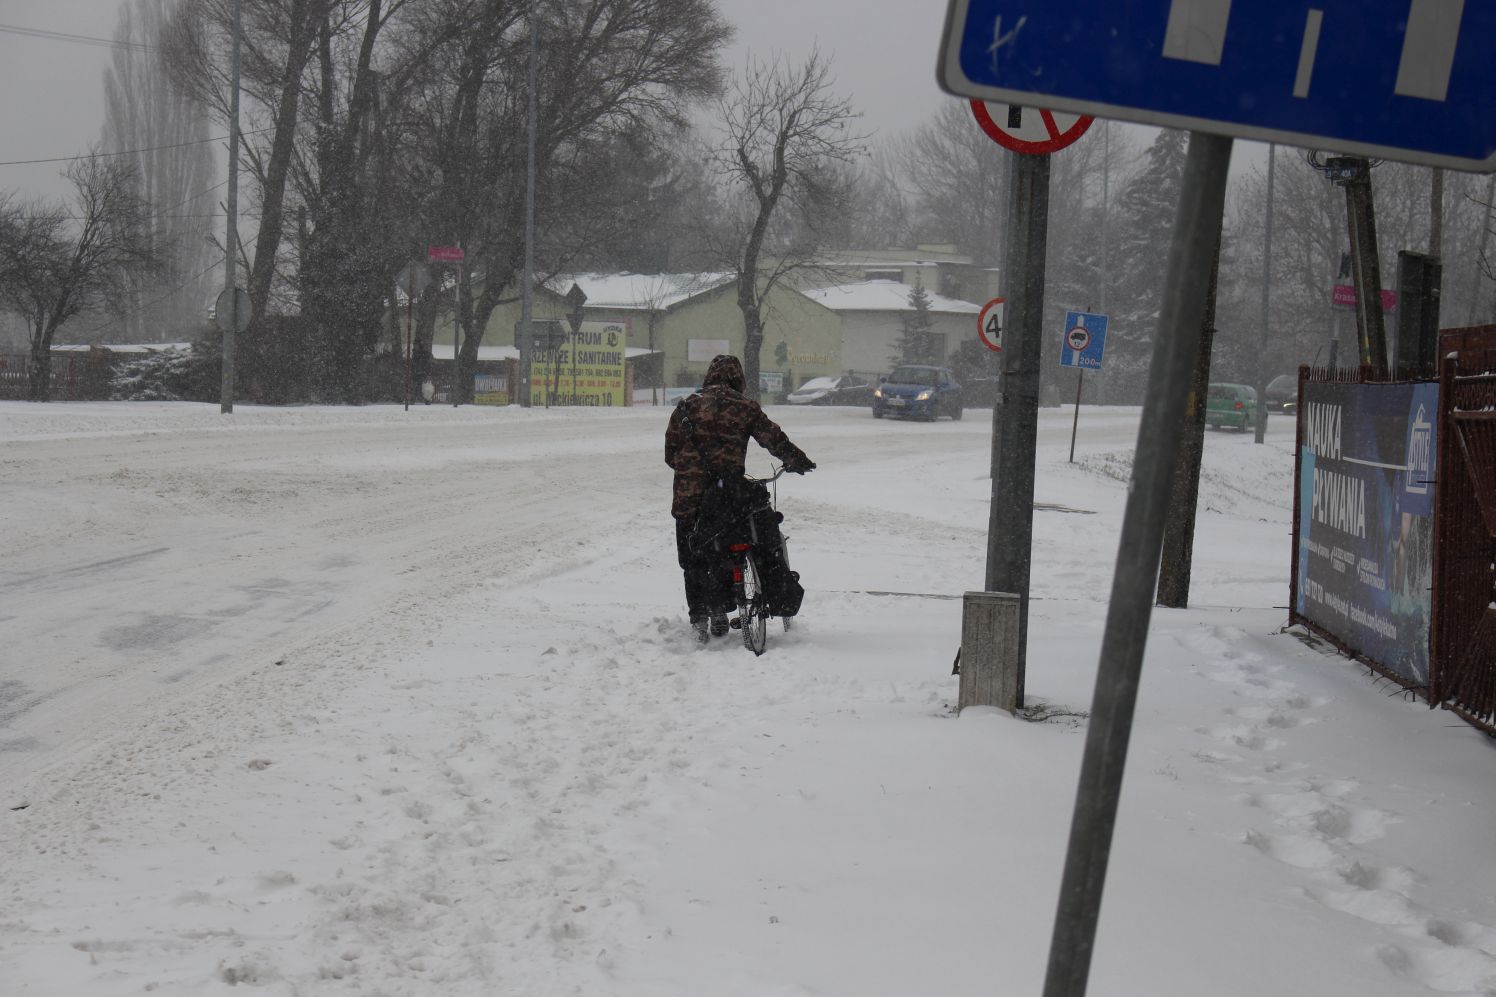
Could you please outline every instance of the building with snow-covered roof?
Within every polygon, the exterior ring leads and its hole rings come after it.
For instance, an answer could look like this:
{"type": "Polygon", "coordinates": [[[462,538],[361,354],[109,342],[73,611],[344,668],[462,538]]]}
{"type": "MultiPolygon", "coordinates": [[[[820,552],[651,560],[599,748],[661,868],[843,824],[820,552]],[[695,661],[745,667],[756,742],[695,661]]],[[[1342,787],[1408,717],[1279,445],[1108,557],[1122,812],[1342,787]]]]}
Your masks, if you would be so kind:
{"type": "MultiPolygon", "coordinates": [[[[583,321],[616,323],[624,326],[634,389],[698,386],[712,357],[720,353],[744,354],[743,317],[737,305],[735,276],[721,273],[689,273],[683,274],[579,273],[559,276],[536,288],[532,309],[533,319],[565,322],[569,308],[564,297],[574,282],[584,292],[583,321]]],[[[763,312],[764,336],[760,358],[761,386],[765,400],[775,398],[811,377],[841,373],[840,324],[835,314],[788,285],[779,285],[770,293],[763,312]]],[[[482,347],[513,346],[520,314],[517,300],[495,310],[485,332],[482,347]]],[[[450,356],[451,330],[449,320],[438,327],[433,353],[444,343],[450,356]]],[[[663,391],[650,396],[663,401],[663,391]]]]}
{"type": "MultiPolygon", "coordinates": [[[[914,311],[910,301],[913,285],[889,280],[872,280],[805,290],[805,295],[836,315],[839,323],[839,349],[843,370],[870,377],[888,371],[902,333],[904,320],[914,311]]],[[[976,319],[981,309],[978,305],[931,292],[927,288],[935,359],[946,363],[959,341],[976,338],[976,319]]]]}
{"type": "MultiPolygon", "coordinates": [[[[842,255],[835,267],[847,273],[874,273],[880,278],[846,281],[823,286],[776,285],[764,306],[764,338],[760,355],[761,389],[765,400],[781,396],[811,378],[853,372],[872,379],[889,370],[905,317],[912,311],[908,298],[917,280],[929,293],[936,354],[944,361],[963,339],[975,339],[978,304],[948,294],[931,282],[957,272],[979,275],[983,281],[996,272],[974,267],[969,259],[937,247],[923,247],[907,254],[897,250],[842,255]],[[908,280],[890,279],[907,272],[908,280]]],[[[698,386],[712,357],[720,353],[744,354],[744,333],[734,274],[710,272],[667,274],[583,273],[560,275],[535,288],[532,313],[535,320],[565,322],[569,309],[565,296],[574,283],[585,295],[583,320],[623,325],[635,389],[698,386]]],[[[513,347],[520,314],[517,294],[492,314],[482,347],[513,347]]],[[[440,344],[451,344],[450,325],[438,330],[432,353],[441,355],[440,344]]]]}

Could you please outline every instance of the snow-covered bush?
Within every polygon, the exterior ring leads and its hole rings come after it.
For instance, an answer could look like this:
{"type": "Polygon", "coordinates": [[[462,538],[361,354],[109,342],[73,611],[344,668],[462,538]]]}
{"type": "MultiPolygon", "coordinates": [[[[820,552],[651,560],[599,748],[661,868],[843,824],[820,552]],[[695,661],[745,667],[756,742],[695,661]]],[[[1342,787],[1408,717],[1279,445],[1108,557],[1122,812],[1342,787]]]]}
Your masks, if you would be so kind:
{"type": "Polygon", "coordinates": [[[111,399],[116,400],[159,401],[212,401],[216,396],[215,387],[219,377],[218,359],[195,344],[190,350],[173,349],[144,353],[116,363],[111,380],[111,399]]]}

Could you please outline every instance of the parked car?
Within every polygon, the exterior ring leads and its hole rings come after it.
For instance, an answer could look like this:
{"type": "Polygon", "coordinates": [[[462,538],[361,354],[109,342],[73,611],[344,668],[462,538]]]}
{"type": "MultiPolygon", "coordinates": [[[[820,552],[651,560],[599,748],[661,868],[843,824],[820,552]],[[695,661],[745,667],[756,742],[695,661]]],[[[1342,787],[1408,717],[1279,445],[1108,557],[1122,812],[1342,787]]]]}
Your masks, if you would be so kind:
{"type": "Polygon", "coordinates": [[[1297,374],[1283,374],[1274,378],[1266,385],[1264,393],[1264,405],[1268,412],[1294,413],[1296,409],[1298,390],[1297,374]]]}
{"type": "Polygon", "coordinates": [[[948,415],[957,421],[962,417],[963,403],[961,387],[949,369],[944,367],[906,364],[898,366],[873,389],[872,414],[876,419],[891,414],[935,421],[940,415],[948,415]]]}
{"type": "Polygon", "coordinates": [[[786,400],[791,404],[840,405],[867,405],[871,385],[865,379],[852,375],[816,377],[809,379],[787,395],[786,400]]]}
{"type": "Polygon", "coordinates": [[[1255,389],[1248,385],[1228,383],[1211,383],[1208,387],[1206,414],[1206,424],[1217,429],[1228,425],[1243,431],[1256,423],[1257,400],[1255,389]]]}

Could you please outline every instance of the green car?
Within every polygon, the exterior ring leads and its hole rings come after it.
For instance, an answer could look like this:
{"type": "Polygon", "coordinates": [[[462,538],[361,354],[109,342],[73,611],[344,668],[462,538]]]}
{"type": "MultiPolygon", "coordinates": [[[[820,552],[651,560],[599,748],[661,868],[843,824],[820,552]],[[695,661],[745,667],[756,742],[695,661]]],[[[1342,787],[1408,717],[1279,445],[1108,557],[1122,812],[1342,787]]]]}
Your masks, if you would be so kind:
{"type": "Polygon", "coordinates": [[[1255,424],[1256,418],[1257,401],[1255,389],[1248,385],[1228,383],[1212,383],[1207,387],[1206,424],[1218,429],[1224,426],[1230,426],[1243,431],[1255,424]]]}

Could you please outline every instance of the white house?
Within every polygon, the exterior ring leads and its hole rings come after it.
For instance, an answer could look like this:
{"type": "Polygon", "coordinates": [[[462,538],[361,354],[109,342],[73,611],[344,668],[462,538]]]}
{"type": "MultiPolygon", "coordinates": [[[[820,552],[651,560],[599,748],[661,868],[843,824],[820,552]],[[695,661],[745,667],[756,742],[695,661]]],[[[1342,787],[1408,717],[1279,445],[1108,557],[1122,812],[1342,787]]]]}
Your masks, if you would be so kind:
{"type": "MultiPolygon", "coordinates": [[[[840,322],[841,362],[844,369],[872,379],[892,368],[891,360],[903,330],[903,321],[914,312],[910,302],[911,285],[893,280],[871,280],[804,290],[805,295],[837,315],[840,322]]],[[[978,305],[931,292],[927,289],[936,355],[944,363],[960,340],[977,338],[978,305]]]]}

